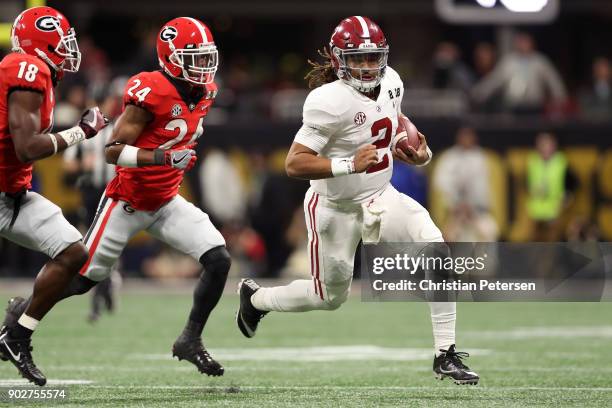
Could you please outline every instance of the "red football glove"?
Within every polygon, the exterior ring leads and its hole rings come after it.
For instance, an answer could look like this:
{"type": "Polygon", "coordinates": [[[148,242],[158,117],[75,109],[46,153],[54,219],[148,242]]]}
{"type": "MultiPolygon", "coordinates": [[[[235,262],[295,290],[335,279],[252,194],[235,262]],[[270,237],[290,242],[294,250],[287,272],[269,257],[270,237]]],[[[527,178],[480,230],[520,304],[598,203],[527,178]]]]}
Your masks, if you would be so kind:
{"type": "Polygon", "coordinates": [[[102,114],[98,107],[94,107],[86,110],[83,114],[78,124],[84,132],[87,139],[94,137],[97,133],[109,124],[109,120],[106,116],[102,114]]]}

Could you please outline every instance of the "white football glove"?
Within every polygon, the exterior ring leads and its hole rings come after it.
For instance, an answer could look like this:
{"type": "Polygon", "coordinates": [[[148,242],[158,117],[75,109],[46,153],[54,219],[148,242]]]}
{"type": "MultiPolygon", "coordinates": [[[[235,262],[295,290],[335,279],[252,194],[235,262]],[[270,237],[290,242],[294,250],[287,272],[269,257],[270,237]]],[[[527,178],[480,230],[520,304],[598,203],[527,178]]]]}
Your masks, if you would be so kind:
{"type": "Polygon", "coordinates": [[[195,150],[189,149],[185,149],[181,150],[169,150],[165,151],[165,161],[166,165],[179,169],[183,170],[187,170],[193,166],[192,161],[195,162],[196,154],[195,150]]]}

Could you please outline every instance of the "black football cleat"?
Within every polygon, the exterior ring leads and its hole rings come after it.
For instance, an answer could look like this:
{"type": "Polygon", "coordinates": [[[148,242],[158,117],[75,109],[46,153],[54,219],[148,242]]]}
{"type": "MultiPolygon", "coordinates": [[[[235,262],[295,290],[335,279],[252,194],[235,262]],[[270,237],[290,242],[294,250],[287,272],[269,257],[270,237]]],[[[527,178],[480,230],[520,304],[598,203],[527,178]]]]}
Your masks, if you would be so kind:
{"type": "Polygon", "coordinates": [[[238,289],[238,293],[240,296],[240,306],[236,316],[236,320],[238,327],[243,335],[248,338],[251,338],[255,336],[258,325],[260,321],[268,312],[259,310],[254,307],[251,301],[251,297],[260,287],[253,279],[243,279],[239,282],[238,289]]]}
{"type": "Polygon", "coordinates": [[[455,349],[455,345],[453,344],[446,350],[440,349],[440,351],[444,353],[434,358],[433,367],[433,371],[436,378],[441,380],[449,376],[455,383],[460,385],[465,384],[476,385],[479,380],[478,374],[470,370],[462,361],[463,358],[469,357],[469,354],[465,352],[457,352],[455,349]]]}
{"type": "Polygon", "coordinates": [[[10,299],[7,304],[5,317],[1,327],[13,327],[16,323],[25,310],[27,304],[27,300],[21,297],[16,296],[10,299]]]}
{"type": "Polygon", "coordinates": [[[196,366],[200,373],[206,374],[209,376],[222,376],[224,373],[224,368],[221,364],[214,360],[203,346],[201,338],[189,338],[181,334],[174,344],[172,349],[173,357],[177,357],[179,361],[182,360],[187,360],[196,366]]]}
{"type": "Polygon", "coordinates": [[[15,365],[22,377],[39,386],[44,386],[48,380],[46,378],[36,366],[32,358],[31,351],[33,350],[30,338],[24,339],[14,339],[10,337],[7,328],[3,328],[0,332],[0,352],[15,365]]]}
{"type": "MultiPolygon", "coordinates": [[[[9,300],[6,308],[6,312],[4,320],[0,328],[0,332],[6,328],[6,329],[14,327],[19,318],[24,312],[27,305],[27,300],[21,297],[15,297],[10,299],[9,300]]],[[[0,360],[4,361],[8,361],[9,359],[0,349],[0,360]]]]}

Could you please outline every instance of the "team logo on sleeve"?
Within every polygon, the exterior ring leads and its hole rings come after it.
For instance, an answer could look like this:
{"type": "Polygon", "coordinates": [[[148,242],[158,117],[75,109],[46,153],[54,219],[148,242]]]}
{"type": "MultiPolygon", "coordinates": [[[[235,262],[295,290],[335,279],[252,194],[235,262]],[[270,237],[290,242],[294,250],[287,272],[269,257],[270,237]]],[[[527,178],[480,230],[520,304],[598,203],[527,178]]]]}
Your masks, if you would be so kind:
{"type": "Polygon", "coordinates": [[[216,96],[218,92],[218,90],[216,89],[214,90],[208,91],[206,94],[206,99],[214,99],[216,96]]]}
{"type": "Polygon", "coordinates": [[[176,104],[172,107],[171,112],[171,116],[174,117],[181,115],[182,111],[182,109],[180,105],[178,104],[176,104]]]}
{"type": "Polygon", "coordinates": [[[58,17],[46,15],[41,17],[36,20],[35,25],[39,30],[47,32],[55,31],[60,25],[58,17]]]}
{"type": "Polygon", "coordinates": [[[166,26],[160,33],[160,39],[165,42],[167,42],[173,40],[177,37],[178,33],[178,32],[176,28],[171,26],[166,26]]]}
{"type": "Polygon", "coordinates": [[[135,209],[133,208],[128,204],[124,204],[123,207],[123,209],[126,213],[131,215],[132,214],[135,212],[135,209]]]}
{"type": "Polygon", "coordinates": [[[358,126],[359,126],[365,123],[366,119],[366,117],[365,113],[361,112],[359,112],[355,115],[354,119],[354,123],[358,126]]]}

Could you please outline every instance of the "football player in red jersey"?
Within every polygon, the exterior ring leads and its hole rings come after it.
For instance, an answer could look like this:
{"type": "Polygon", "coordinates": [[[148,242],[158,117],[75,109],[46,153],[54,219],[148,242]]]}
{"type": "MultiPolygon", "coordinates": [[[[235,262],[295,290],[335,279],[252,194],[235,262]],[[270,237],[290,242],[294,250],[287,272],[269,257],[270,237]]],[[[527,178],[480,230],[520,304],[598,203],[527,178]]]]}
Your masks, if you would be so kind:
{"type": "Polygon", "coordinates": [[[84,293],[108,276],[128,241],[136,233],[143,230],[199,261],[204,269],[194,291],[193,304],[185,329],[173,345],[173,355],[191,362],[203,373],[215,376],[223,375],[224,368],[210,356],[202,344],[201,335],[209,315],[222,295],[231,262],[223,237],[210,221],[208,215],[179,195],[178,191],[185,172],[194,165],[196,158],[193,148],[203,131],[203,121],[213,102],[217,92],[214,77],[218,63],[217,50],[210,31],[202,21],[187,17],[179,17],[168,22],[161,28],[157,41],[157,50],[161,71],[142,72],[129,79],[124,92],[124,110],[116,123],[106,151],[107,162],[117,164],[117,175],[108,185],[100,203],[96,217],[85,238],[85,243],[89,250],[89,259],[71,285],[74,294],[84,293]]]}
{"type": "Polygon", "coordinates": [[[31,354],[31,336],[38,323],[53,306],[87,259],[87,251],[80,233],[65,220],[59,207],[31,190],[32,162],[56,154],[70,146],[92,137],[108,123],[97,107],[87,110],[77,125],[62,132],[51,133],[54,102],[54,87],[66,72],[76,72],[81,61],[74,30],[62,14],[50,7],[35,7],[24,11],[16,18],[11,31],[12,51],[0,63],[0,133],[0,236],[25,247],[45,253],[52,259],[42,268],[36,279],[31,300],[15,318],[10,327],[3,325],[0,331],[0,359],[9,360],[17,367],[22,376],[38,385],[44,385],[47,380],[33,362],[31,354]]]}

